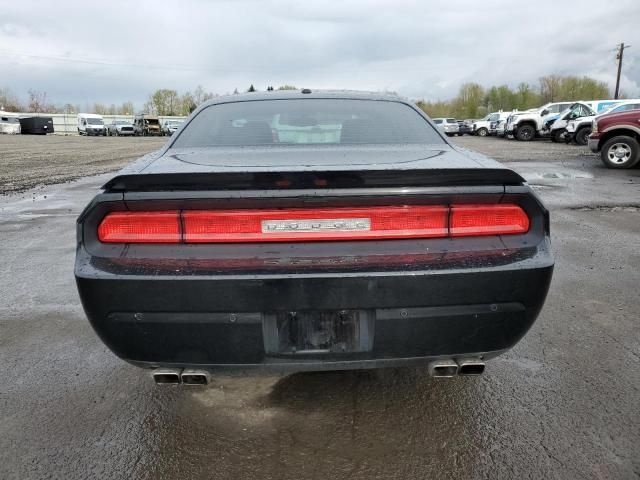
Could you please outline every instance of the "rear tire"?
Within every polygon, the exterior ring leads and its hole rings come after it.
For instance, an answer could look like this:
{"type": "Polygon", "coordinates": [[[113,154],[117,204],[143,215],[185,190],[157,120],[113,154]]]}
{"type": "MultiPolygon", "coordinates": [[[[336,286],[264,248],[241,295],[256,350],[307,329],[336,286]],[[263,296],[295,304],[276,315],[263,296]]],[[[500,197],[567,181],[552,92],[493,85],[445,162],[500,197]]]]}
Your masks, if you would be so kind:
{"type": "Polygon", "coordinates": [[[587,145],[588,141],[588,138],[592,131],[591,127],[584,127],[582,128],[576,132],[575,137],[575,143],[582,146],[587,145]]]}
{"type": "Polygon", "coordinates": [[[488,135],[488,131],[486,128],[482,127],[483,128],[478,129],[476,133],[478,136],[483,137],[487,136],[488,135]]]}
{"type": "Polygon", "coordinates": [[[603,162],[608,168],[617,169],[626,169],[634,167],[640,160],[640,146],[635,138],[627,136],[616,136],[606,141],[601,150],[601,158],[603,162]]]}
{"type": "Polygon", "coordinates": [[[515,136],[519,141],[532,141],[535,137],[535,130],[533,126],[529,125],[523,125],[518,127],[516,131],[515,136]]]}

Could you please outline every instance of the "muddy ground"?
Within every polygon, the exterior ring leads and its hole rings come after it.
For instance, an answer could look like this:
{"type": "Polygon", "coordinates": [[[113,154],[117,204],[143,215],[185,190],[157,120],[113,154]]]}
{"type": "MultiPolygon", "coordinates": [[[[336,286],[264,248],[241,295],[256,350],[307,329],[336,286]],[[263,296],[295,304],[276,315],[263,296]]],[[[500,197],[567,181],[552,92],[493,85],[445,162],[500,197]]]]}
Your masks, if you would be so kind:
{"type": "MultiPolygon", "coordinates": [[[[148,373],[117,359],[97,337],[84,315],[74,284],[75,218],[109,175],[102,175],[0,196],[0,256],[4,270],[0,279],[0,364],[4,369],[0,390],[0,479],[175,479],[472,479],[637,479],[640,475],[640,303],[640,170],[610,171],[583,149],[538,142],[522,144],[500,140],[466,137],[454,141],[497,156],[511,156],[507,165],[526,177],[551,210],[552,239],[556,265],[548,300],[533,328],[513,350],[489,362],[483,377],[431,379],[424,368],[411,368],[269,376],[215,377],[210,387],[161,388],[153,384],[148,373]]],[[[28,138],[2,137],[0,145],[13,144],[13,159],[28,158],[25,177],[16,166],[1,172],[14,186],[38,183],[116,168],[130,157],[159,146],[162,141],[145,139],[28,138]],[[38,175],[36,164],[49,164],[46,175],[38,175]]]]}

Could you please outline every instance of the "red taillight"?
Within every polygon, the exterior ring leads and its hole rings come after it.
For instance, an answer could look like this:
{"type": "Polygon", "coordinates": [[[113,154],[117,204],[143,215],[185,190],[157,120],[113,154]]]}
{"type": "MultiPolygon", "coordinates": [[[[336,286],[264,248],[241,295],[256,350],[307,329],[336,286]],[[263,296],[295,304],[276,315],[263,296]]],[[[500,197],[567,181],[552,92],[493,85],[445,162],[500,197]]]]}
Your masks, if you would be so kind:
{"type": "Polygon", "coordinates": [[[516,205],[507,204],[503,205],[452,205],[451,209],[450,228],[450,236],[473,236],[526,233],[529,229],[529,218],[522,208],[516,205]]]}
{"type": "Polygon", "coordinates": [[[443,237],[447,235],[448,208],[441,206],[391,206],[381,207],[306,209],[258,210],[190,211],[183,211],[184,240],[188,243],[303,241],[403,238],[418,238],[443,237]]]}
{"type": "Polygon", "coordinates": [[[180,211],[169,211],[167,212],[117,212],[109,213],[103,220],[98,229],[98,237],[101,242],[110,243],[177,243],[181,242],[180,223],[180,211]]]}
{"type": "Polygon", "coordinates": [[[209,243],[276,242],[424,238],[458,236],[480,236],[525,233],[529,230],[529,218],[521,207],[509,204],[487,205],[471,205],[429,206],[399,206],[340,208],[247,210],[190,210],[163,212],[116,212],[108,214],[98,228],[98,240],[107,243],[209,243]]]}

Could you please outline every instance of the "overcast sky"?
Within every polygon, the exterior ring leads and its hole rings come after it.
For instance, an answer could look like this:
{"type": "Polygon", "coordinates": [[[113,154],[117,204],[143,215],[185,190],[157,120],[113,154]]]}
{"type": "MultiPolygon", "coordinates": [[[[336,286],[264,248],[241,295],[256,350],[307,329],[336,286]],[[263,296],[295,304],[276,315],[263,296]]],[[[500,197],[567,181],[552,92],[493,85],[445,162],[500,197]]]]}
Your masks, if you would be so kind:
{"type": "Polygon", "coordinates": [[[252,83],[261,90],[270,85],[292,84],[301,87],[391,90],[412,98],[443,99],[454,97],[461,83],[473,80],[484,85],[527,82],[537,85],[538,77],[551,73],[592,76],[614,87],[616,66],[614,49],[618,42],[634,45],[625,51],[622,88],[627,95],[640,97],[640,0],[603,0],[510,2],[493,0],[461,1],[236,1],[220,2],[201,0],[104,1],[92,2],[5,0],[0,8],[0,88],[7,87],[24,99],[29,88],[46,91],[51,102],[62,104],[120,103],[128,99],[140,106],[156,88],[172,88],[182,92],[202,83],[206,90],[222,94],[245,89],[252,83]]]}

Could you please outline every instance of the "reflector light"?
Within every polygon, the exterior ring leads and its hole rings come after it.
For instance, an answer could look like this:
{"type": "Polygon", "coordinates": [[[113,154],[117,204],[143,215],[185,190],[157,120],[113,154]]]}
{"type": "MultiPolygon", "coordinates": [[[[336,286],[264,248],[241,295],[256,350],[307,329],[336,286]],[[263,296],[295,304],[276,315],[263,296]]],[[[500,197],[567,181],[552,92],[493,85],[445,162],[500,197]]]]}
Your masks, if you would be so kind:
{"type": "Polygon", "coordinates": [[[113,212],[106,215],[98,229],[98,240],[107,243],[209,243],[276,242],[422,238],[501,235],[527,233],[530,223],[527,214],[520,206],[511,204],[456,204],[449,206],[432,205],[428,206],[386,206],[341,208],[307,208],[256,210],[196,210],[145,212],[113,212]]]}
{"type": "Polygon", "coordinates": [[[450,230],[450,236],[473,236],[526,233],[529,229],[529,218],[522,208],[516,205],[509,204],[487,205],[478,204],[480,205],[454,205],[451,207],[450,230]]]}
{"type": "Polygon", "coordinates": [[[160,212],[117,212],[109,213],[103,220],[98,229],[98,237],[101,242],[110,243],[179,243],[181,239],[180,232],[180,216],[178,211],[162,211],[160,212]]]}

